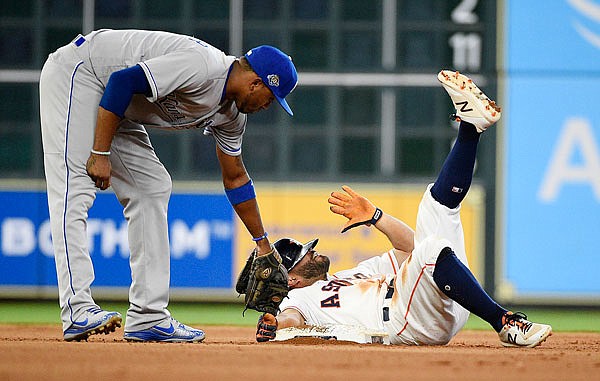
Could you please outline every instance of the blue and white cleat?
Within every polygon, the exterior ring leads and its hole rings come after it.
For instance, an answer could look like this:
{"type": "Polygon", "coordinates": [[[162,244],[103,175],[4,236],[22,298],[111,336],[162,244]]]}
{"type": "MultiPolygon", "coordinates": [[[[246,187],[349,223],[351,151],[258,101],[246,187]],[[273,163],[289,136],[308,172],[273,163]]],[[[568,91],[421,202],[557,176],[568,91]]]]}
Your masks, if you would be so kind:
{"type": "Polygon", "coordinates": [[[205,335],[204,331],[186,325],[179,322],[175,318],[170,318],[165,321],[147,329],[138,331],[124,332],[124,339],[128,341],[145,342],[201,342],[205,339],[205,335]]]}
{"type": "Polygon", "coordinates": [[[105,311],[97,307],[86,310],[78,319],[79,320],[73,322],[71,326],[64,331],[63,335],[64,341],[77,341],[86,340],[90,335],[103,333],[108,334],[115,331],[117,327],[121,327],[122,317],[120,313],[116,312],[105,311]]]}

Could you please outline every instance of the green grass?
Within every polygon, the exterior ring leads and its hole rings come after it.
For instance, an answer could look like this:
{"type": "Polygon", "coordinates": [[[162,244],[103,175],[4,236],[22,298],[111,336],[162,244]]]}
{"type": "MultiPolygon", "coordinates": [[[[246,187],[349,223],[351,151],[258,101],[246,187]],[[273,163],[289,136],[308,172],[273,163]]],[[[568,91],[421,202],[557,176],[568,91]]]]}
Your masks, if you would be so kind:
{"type": "MultiPolygon", "coordinates": [[[[231,303],[172,303],[169,308],[175,318],[187,324],[209,325],[255,326],[259,314],[255,311],[246,311],[242,317],[243,305],[231,303]]],[[[555,332],[569,332],[577,331],[600,332],[600,309],[532,308],[514,308],[514,310],[523,310],[530,320],[550,324],[555,332]]],[[[0,301],[0,324],[60,324],[58,303],[50,301],[0,301]]],[[[485,330],[490,329],[489,324],[472,314],[465,329],[485,330]]],[[[101,303],[103,309],[118,311],[125,316],[128,305],[127,303],[105,302],[101,303]]]]}
{"type": "MultiPolygon", "coordinates": [[[[169,306],[170,313],[179,320],[189,324],[255,326],[259,315],[257,311],[247,310],[242,317],[243,308],[242,304],[226,303],[174,303],[169,306]]],[[[0,301],[0,324],[45,324],[60,323],[60,311],[57,302],[45,301],[0,301]]],[[[98,302],[103,309],[120,312],[125,318],[128,304],[121,302],[98,302]]]]}

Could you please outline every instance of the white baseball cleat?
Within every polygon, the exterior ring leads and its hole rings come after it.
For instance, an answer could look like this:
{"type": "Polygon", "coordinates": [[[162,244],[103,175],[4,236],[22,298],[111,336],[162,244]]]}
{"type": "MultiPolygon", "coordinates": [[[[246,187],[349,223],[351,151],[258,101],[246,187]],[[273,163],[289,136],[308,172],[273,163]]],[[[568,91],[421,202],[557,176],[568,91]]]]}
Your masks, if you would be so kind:
{"type": "Polygon", "coordinates": [[[520,312],[513,313],[508,311],[503,317],[504,326],[498,334],[502,345],[506,347],[526,347],[533,348],[545,341],[552,333],[552,329],[550,325],[535,323],[528,321],[526,315],[520,312]]]}
{"type": "Polygon", "coordinates": [[[77,341],[86,340],[90,335],[103,333],[108,334],[115,331],[117,327],[121,327],[122,319],[121,314],[117,312],[105,311],[97,307],[92,307],[85,311],[79,316],[78,321],[74,321],[69,328],[64,331],[63,336],[65,341],[77,341]]]}
{"type": "Polygon", "coordinates": [[[442,70],[438,75],[438,79],[451,98],[456,109],[456,116],[461,120],[473,124],[480,133],[484,131],[499,120],[501,116],[501,109],[494,101],[489,99],[473,82],[470,78],[456,71],[442,70]]]}

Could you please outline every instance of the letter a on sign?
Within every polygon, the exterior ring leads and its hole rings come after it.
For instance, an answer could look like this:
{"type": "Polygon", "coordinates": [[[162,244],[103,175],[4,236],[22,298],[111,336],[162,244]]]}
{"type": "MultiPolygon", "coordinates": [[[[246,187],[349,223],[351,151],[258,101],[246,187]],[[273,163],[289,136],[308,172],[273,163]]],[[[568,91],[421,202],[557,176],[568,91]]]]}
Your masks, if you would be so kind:
{"type": "Polygon", "coordinates": [[[589,120],[581,118],[571,118],[566,121],[547,169],[542,183],[538,192],[538,196],[541,201],[548,203],[555,201],[563,185],[578,183],[590,184],[596,199],[600,203],[600,153],[589,120]],[[576,152],[580,151],[581,163],[571,163],[570,160],[576,152]]]}

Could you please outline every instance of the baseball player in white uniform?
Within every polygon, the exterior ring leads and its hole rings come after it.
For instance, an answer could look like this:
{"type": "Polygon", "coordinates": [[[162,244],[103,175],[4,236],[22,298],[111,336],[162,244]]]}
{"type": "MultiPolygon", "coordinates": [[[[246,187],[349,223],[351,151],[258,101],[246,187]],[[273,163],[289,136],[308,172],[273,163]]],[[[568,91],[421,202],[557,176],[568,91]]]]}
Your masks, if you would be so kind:
{"type": "Polygon", "coordinates": [[[170,129],[200,129],[215,140],[226,195],[256,243],[259,256],[274,251],[262,224],[253,184],[242,161],[241,147],[248,114],[265,109],[275,100],[292,116],[292,112],[285,98],[297,85],[297,73],[290,57],[276,48],[264,45],[254,48],[240,58],[227,55],[198,38],[164,32],[135,30],[99,30],[75,39],[49,56],[42,70],[40,81],[40,110],[45,169],[63,329],[65,340],[85,340],[91,334],[112,332],[121,325],[122,317],[118,312],[103,311],[93,300],[90,288],[95,276],[87,245],[86,218],[97,191],[111,186],[123,207],[128,226],[132,278],[124,337],[131,341],[159,341],[198,342],[204,339],[204,331],[184,325],[172,318],[167,308],[169,299],[170,259],[167,219],[167,207],[172,185],[170,175],[157,157],[146,132],[147,127],[170,129]]]}
{"type": "Polygon", "coordinates": [[[386,253],[359,263],[357,267],[328,275],[329,259],[315,252],[316,239],[304,244],[288,238],[277,241],[275,245],[289,271],[290,296],[281,303],[279,315],[262,314],[257,327],[257,341],[267,341],[276,337],[276,328],[339,325],[356,326],[375,332],[387,332],[390,344],[419,345],[442,345],[448,343],[465,324],[470,311],[485,320],[498,332],[501,343],[505,346],[518,347],[536,347],[551,334],[551,326],[529,322],[521,312],[514,313],[502,308],[486,294],[468,268],[462,225],[460,219],[460,205],[471,184],[477,146],[481,133],[500,118],[500,108],[485,96],[469,78],[456,72],[442,71],[437,77],[451,97],[457,110],[456,118],[461,121],[457,140],[435,182],[427,187],[419,207],[415,232],[404,223],[384,213],[365,198],[346,186],[342,187],[345,192],[333,192],[329,200],[331,211],[348,219],[343,231],[361,225],[373,225],[388,237],[394,248],[386,253]]]}

